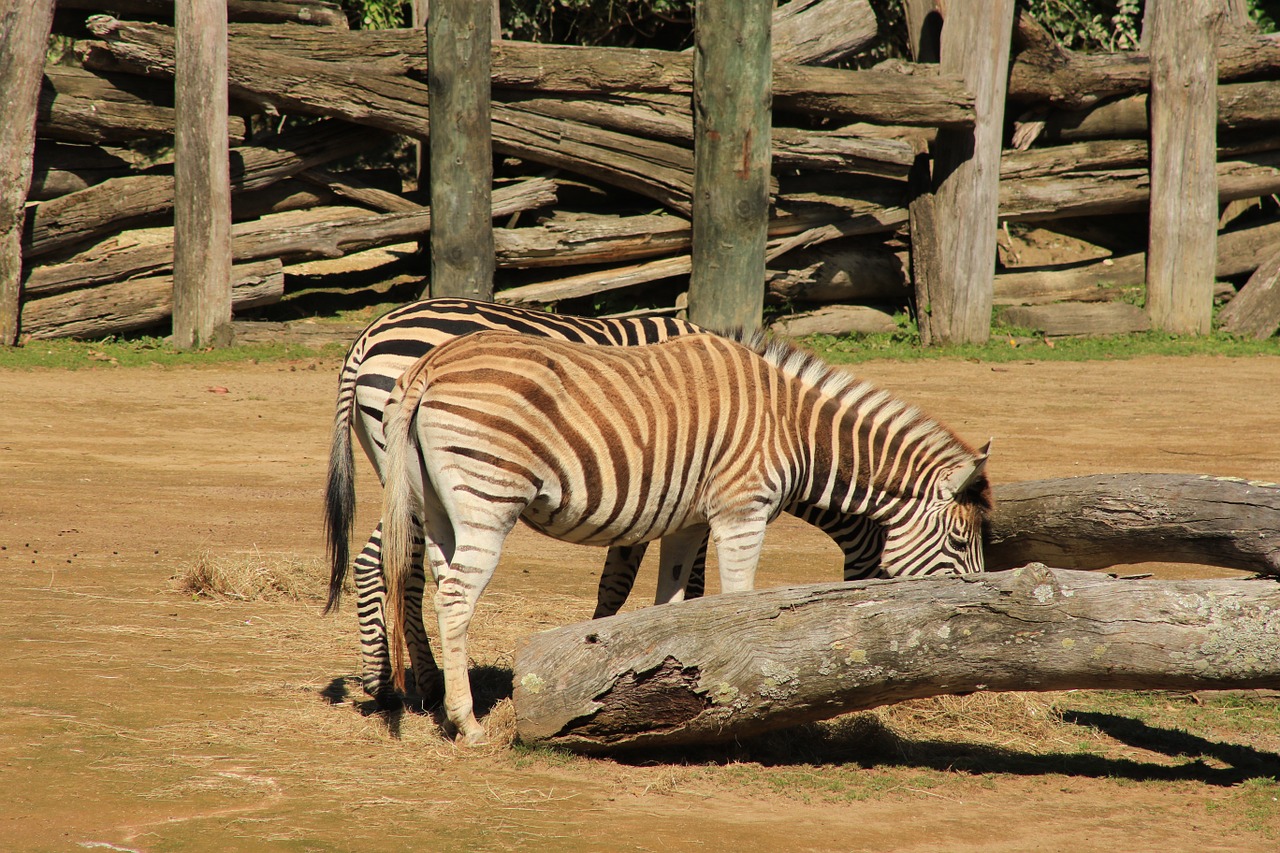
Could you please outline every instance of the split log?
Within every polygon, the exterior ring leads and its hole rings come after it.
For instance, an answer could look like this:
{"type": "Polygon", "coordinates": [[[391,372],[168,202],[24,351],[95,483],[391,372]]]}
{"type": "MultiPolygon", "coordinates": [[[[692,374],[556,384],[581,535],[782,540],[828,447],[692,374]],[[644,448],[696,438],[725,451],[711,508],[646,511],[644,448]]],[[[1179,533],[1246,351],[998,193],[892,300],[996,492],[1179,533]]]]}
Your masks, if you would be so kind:
{"type": "MultiPolygon", "coordinates": [[[[1015,268],[995,276],[995,302],[1000,305],[1033,304],[1065,300],[1106,301],[1116,298],[1127,288],[1143,284],[1145,280],[1145,253],[1139,252],[1084,263],[1038,268],[1015,268]]],[[[1280,220],[1240,230],[1218,233],[1215,276],[1219,280],[1255,271],[1280,242],[1280,220]]]]}
{"type": "MultiPolygon", "coordinates": [[[[172,314],[173,296],[173,279],[171,274],[116,283],[29,300],[22,305],[22,334],[37,338],[67,337],[93,339],[149,329],[168,321],[172,314]]],[[[284,293],[283,267],[278,260],[231,266],[232,310],[244,310],[280,301],[284,293]]]]}
{"type": "Polygon", "coordinates": [[[772,17],[772,45],[774,62],[808,65],[832,65],[855,55],[872,44],[878,37],[878,26],[875,14],[867,0],[793,0],[774,9],[772,17]]]}
{"type": "Polygon", "coordinates": [[[788,252],[769,265],[773,268],[766,271],[766,301],[771,303],[794,302],[882,303],[899,305],[909,297],[906,253],[892,251],[881,243],[869,244],[863,240],[843,239],[815,247],[788,252]]]}
{"type": "Polygon", "coordinates": [[[687,253],[637,264],[610,268],[554,280],[505,289],[496,294],[495,301],[505,304],[548,304],[563,300],[596,295],[668,278],[689,275],[692,269],[692,257],[687,253]]]}
{"type": "Polygon", "coordinates": [[[584,752],[720,743],[787,726],[907,699],[978,691],[1044,691],[1070,689],[1166,689],[1275,688],[1280,679],[1280,584],[1238,580],[1164,582],[1123,580],[1032,565],[1016,571],[975,576],[813,585],[708,597],[563,627],[527,638],[516,650],[512,676],[519,739],[584,752]]]}
{"type": "MultiPolygon", "coordinates": [[[[31,215],[25,238],[24,252],[28,258],[40,257],[127,226],[139,224],[171,212],[174,204],[174,179],[171,174],[147,173],[112,179],[78,192],[40,203],[31,215]]],[[[282,134],[271,146],[243,146],[232,150],[231,184],[233,192],[259,189],[303,170],[363,150],[372,143],[368,130],[337,122],[332,122],[282,134]]]]}
{"type": "Polygon", "coordinates": [[[1027,329],[1047,336],[1103,336],[1148,331],[1152,328],[1150,319],[1142,309],[1134,305],[1121,302],[1064,302],[1042,305],[1010,306],[998,312],[999,321],[1007,325],[1027,329]]]}
{"type": "Polygon", "coordinates": [[[1273,252],[1220,313],[1218,319],[1220,327],[1223,331],[1262,340],[1269,338],[1280,328],[1280,250],[1273,252]]]}
{"type": "Polygon", "coordinates": [[[1074,569],[1100,569],[1119,564],[1143,562],[1171,562],[1210,565],[1280,576],[1280,484],[1223,477],[1152,474],[1118,474],[1043,480],[999,485],[995,491],[996,509],[992,517],[985,550],[987,570],[1003,570],[1035,559],[1074,569]]]}

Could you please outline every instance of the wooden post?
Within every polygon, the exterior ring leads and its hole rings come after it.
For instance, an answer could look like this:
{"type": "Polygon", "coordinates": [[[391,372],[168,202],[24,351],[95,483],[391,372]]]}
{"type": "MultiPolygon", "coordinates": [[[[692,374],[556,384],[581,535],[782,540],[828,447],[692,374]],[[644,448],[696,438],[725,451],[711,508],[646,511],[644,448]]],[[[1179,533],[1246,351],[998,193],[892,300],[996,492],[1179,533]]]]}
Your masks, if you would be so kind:
{"type": "Polygon", "coordinates": [[[769,194],[771,114],[771,1],[702,0],[697,6],[694,63],[695,167],[694,171],[692,268],[688,315],[692,322],[712,328],[759,328],[762,321],[769,194]]]}
{"type": "Polygon", "coordinates": [[[432,252],[430,294],[434,296],[462,296],[491,301],[495,260],[491,215],[492,175],[490,88],[492,4],[473,0],[433,0],[427,25],[429,103],[431,112],[430,163],[432,223],[431,240],[432,252]]]}
{"type": "Polygon", "coordinates": [[[227,13],[226,0],[189,0],[176,4],[175,87],[175,176],[173,342],[180,348],[227,346],[232,343],[231,202],[228,129],[227,13]]]}
{"type": "Polygon", "coordinates": [[[31,182],[37,107],[46,50],[53,19],[54,3],[50,0],[1,0],[0,5],[0,117],[0,207],[0,347],[16,344],[19,327],[24,207],[31,182]]]}
{"type": "Polygon", "coordinates": [[[1178,334],[1205,334],[1211,329],[1218,206],[1216,167],[1216,36],[1224,12],[1221,0],[1152,0],[1149,6],[1151,79],[1150,113],[1151,145],[1150,228],[1147,267],[1147,310],[1155,328],[1178,334]]]}
{"type": "MultiPolygon", "coordinates": [[[[1000,160],[1003,130],[1003,116],[1014,14],[1014,0],[964,0],[950,4],[942,26],[939,53],[943,71],[962,78],[975,97],[976,124],[972,130],[941,129],[932,150],[932,213],[919,216],[920,222],[930,222],[936,233],[921,243],[936,247],[936,257],[913,259],[921,336],[925,343],[983,343],[989,338],[996,252],[1000,160]]],[[[914,12],[907,17],[932,33],[938,21],[934,3],[921,3],[927,13],[914,12]]],[[[932,53],[931,39],[916,32],[912,39],[922,57],[932,53]]]]}

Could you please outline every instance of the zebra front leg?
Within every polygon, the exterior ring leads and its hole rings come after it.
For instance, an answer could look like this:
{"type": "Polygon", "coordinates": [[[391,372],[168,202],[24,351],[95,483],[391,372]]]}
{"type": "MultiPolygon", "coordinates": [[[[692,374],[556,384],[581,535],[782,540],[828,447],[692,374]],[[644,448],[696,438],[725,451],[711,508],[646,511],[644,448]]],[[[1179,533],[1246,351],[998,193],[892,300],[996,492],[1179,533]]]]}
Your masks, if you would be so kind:
{"type": "Polygon", "coordinates": [[[754,589],[754,577],[762,549],[768,516],[753,513],[742,516],[721,516],[711,519],[710,525],[719,565],[722,593],[748,591],[754,589]]]}
{"type": "Polygon", "coordinates": [[[705,560],[708,532],[707,524],[699,524],[667,535],[661,540],[660,565],[655,604],[662,604],[684,600],[692,571],[700,556],[705,560]]]}
{"type": "Polygon", "coordinates": [[[595,619],[615,615],[626,601],[633,587],[638,570],[648,546],[647,541],[631,546],[617,546],[609,548],[598,588],[597,606],[591,618],[595,619]]]}

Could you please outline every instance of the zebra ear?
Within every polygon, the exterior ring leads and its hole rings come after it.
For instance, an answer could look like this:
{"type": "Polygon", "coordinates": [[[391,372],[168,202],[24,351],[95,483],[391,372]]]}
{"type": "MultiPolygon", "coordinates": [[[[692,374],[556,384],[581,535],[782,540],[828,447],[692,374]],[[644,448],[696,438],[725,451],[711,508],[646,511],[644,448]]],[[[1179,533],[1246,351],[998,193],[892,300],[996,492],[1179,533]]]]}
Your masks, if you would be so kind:
{"type": "Polygon", "coordinates": [[[980,450],[978,456],[970,463],[955,470],[947,479],[942,489],[949,499],[961,494],[971,486],[984,472],[989,456],[992,440],[989,440],[980,450]]]}

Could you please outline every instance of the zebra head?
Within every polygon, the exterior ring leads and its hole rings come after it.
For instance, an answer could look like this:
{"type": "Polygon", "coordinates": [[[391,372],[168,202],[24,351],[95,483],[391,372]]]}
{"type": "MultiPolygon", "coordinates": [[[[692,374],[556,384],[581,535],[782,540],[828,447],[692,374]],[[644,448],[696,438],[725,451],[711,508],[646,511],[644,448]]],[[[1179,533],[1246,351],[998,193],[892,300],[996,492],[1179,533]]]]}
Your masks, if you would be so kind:
{"type": "Polygon", "coordinates": [[[985,470],[990,448],[990,440],[972,459],[958,467],[940,473],[931,490],[910,506],[904,506],[896,518],[885,520],[886,534],[880,565],[881,574],[892,577],[925,575],[939,573],[967,574],[985,571],[982,538],[985,521],[991,510],[991,493],[985,470]]]}

